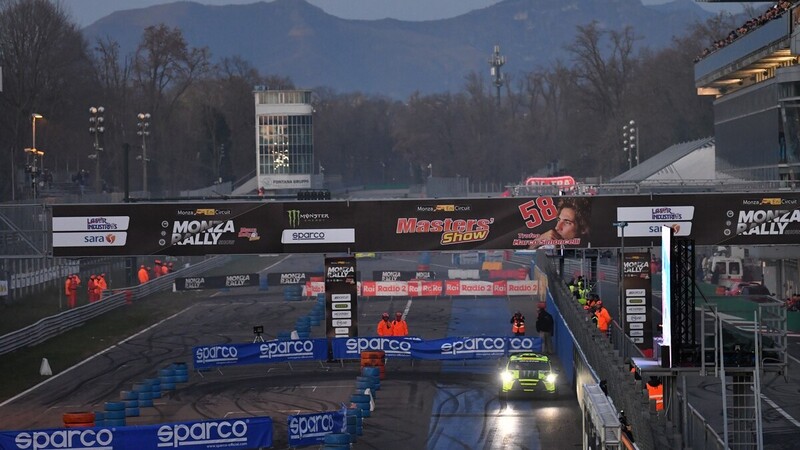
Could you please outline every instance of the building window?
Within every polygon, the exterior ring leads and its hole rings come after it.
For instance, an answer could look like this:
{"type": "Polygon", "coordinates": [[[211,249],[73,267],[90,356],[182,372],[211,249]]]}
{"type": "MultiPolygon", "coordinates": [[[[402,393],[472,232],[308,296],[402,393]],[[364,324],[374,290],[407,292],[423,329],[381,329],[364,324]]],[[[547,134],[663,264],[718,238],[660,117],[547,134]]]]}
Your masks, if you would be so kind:
{"type": "MultiPolygon", "coordinates": [[[[313,174],[313,148],[312,119],[311,115],[259,115],[258,120],[258,135],[259,174],[313,174]]],[[[280,94],[280,92],[266,92],[262,94],[280,94]]]]}

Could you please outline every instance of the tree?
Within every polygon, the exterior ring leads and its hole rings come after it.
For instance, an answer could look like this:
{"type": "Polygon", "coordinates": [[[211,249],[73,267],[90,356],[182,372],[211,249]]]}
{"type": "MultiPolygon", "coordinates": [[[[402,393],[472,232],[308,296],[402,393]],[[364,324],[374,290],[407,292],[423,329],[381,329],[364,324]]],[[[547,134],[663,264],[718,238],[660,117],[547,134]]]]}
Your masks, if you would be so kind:
{"type": "Polygon", "coordinates": [[[68,158],[75,150],[65,143],[75,141],[75,137],[70,130],[77,129],[66,125],[75,119],[70,118],[68,108],[86,93],[86,80],[84,75],[89,69],[85,43],[76,25],[70,22],[66,14],[58,4],[45,0],[0,0],[0,65],[3,69],[3,91],[0,96],[0,148],[6,150],[0,164],[0,198],[19,197],[19,190],[25,158],[24,147],[30,147],[31,143],[28,139],[32,113],[42,114],[50,125],[44,128],[37,140],[37,147],[46,149],[48,154],[68,158]]]}

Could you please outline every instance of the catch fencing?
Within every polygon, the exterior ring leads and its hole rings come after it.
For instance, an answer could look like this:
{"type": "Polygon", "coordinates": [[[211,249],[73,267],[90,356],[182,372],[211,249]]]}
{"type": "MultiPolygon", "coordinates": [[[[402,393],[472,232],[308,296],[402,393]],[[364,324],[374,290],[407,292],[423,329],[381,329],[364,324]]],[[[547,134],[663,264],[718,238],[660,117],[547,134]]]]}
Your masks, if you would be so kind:
{"type": "Polygon", "coordinates": [[[230,260],[230,256],[225,255],[206,259],[201,262],[191,265],[172,273],[158,277],[140,285],[114,290],[111,294],[104,296],[102,300],[84,305],[49,317],[44,318],[33,324],[0,337],[0,355],[26,347],[38,344],[85,323],[89,320],[93,319],[130,302],[164,290],[171,289],[175,278],[196,275],[225,264],[230,260]]]}

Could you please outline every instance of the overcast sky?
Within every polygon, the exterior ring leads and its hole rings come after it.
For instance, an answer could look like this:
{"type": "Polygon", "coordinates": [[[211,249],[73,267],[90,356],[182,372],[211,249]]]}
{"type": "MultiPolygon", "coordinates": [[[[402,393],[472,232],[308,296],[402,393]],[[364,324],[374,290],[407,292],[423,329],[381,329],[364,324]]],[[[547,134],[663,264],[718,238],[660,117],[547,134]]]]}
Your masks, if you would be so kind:
{"type": "MultiPolygon", "coordinates": [[[[312,4],[321,8],[331,15],[348,19],[370,19],[392,18],[411,21],[430,20],[452,17],[477,9],[486,7],[499,2],[501,0],[307,0],[312,4]]],[[[103,17],[117,10],[136,9],[158,4],[172,3],[170,0],[60,0],[64,6],[81,27],[86,26],[103,17]]],[[[218,5],[256,3],[256,0],[193,0],[198,3],[218,5]]],[[[642,0],[646,4],[664,3],[671,0],[642,0]]],[[[738,2],[721,5],[728,8],[740,9],[738,2]]],[[[712,8],[715,6],[700,2],[701,6],[712,8]]]]}

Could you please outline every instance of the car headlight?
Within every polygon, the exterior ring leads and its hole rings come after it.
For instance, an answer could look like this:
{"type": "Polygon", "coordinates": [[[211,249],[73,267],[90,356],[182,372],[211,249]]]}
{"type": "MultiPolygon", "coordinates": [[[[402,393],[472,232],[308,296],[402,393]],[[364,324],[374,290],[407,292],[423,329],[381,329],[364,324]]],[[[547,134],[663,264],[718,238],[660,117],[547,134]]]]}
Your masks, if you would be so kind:
{"type": "Polygon", "coordinates": [[[504,371],[500,374],[501,380],[505,383],[507,383],[513,381],[514,377],[513,373],[509,371],[504,371]]]}
{"type": "Polygon", "coordinates": [[[550,373],[546,375],[545,380],[545,381],[549,383],[553,383],[556,381],[557,375],[554,373],[550,373]]]}

